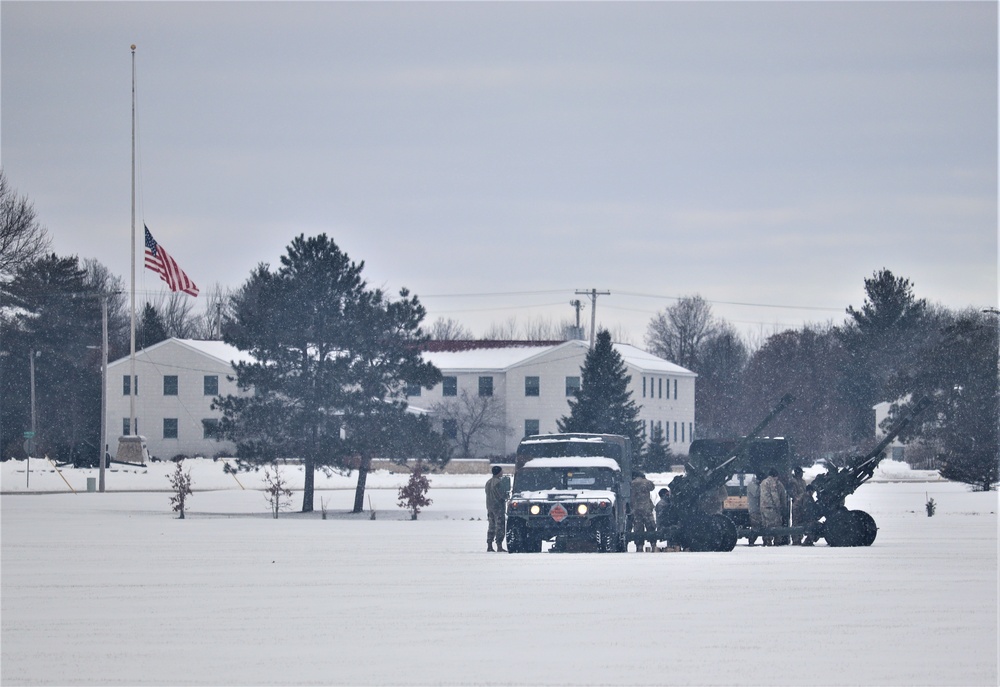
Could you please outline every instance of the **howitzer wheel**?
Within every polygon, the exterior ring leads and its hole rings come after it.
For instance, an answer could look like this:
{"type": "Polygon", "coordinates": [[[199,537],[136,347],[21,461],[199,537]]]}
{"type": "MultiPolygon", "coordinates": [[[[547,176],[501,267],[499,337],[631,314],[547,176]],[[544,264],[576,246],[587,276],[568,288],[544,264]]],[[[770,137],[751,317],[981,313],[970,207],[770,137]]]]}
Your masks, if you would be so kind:
{"type": "Polygon", "coordinates": [[[878,528],[873,518],[867,512],[859,510],[854,510],[850,513],[855,520],[861,534],[859,546],[871,546],[877,537],[878,528]]]}
{"type": "Polygon", "coordinates": [[[840,510],[828,518],[824,530],[824,536],[829,546],[834,547],[846,547],[869,546],[874,540],[877,533],[877,528],[873,519],[863,511],[840,510]]]}
{"type": "Polygon", "coordinates": [[[681,546],[695,552],[719,551],[722,544],[721,528],[711,517],[701,514],[689,518],[682,523],[679,530],[679,542],[681,546]]]}
{"type": "Polygon", "coordinates": [[[716,541],[717,547],[712,550],[723,552],[731,551],[735,548],[738,538],[736,525],[726,516],[722,514],[716,514],[711,517],[711,521],[716,533],[716,541]]]}

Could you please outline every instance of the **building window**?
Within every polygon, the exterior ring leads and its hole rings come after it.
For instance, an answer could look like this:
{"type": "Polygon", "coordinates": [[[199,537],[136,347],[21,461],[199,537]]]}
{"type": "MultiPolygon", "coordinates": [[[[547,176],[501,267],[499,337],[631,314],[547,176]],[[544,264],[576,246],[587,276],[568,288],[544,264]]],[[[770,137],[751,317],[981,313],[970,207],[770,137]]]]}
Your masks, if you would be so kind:
{"type": "Polygon", "coordinates": [[[178,420],[175,418],[163,418],[163,439],[174,439],[178,438],[178,420]]]}
{"type": "Polygon", "coordinates": [[[685,433],[685,425],[682,421],[681,426],[681,441],[682,443],[686,442],[685,433]]]}
{"type": "Polygon", "coordinates": [[[676,443],[678,440],[678,431],[677,424],[676,420],[673,424],[673,428],[674,442],[676,443]]]}
{"type": "Polygon", "coordinates": [[[409,397],[417,397],[421,396],[421,387],[419,383],[408,383],[406,389],[406,395],[409,397]]]}
{"type": "Polygon", "coordinates": [[[203,439],[213,439],[218,437],[219,421],[218,419],[213,418],[211,419],[202,419],[203,431],[203,439]]]}
{"type": "Polygon", "coordinates": [[[163,396],[178,396],[178,377],[175,375],[165,375],[163,378],[163,396]]]}
{"type": "Polygon", "coordinates": [[[526,419],[524,423],[525,433],[525,437],[540,434],[539,430],[540,426],[538,419],[526,419]]]}
{"type": "Polygon", "coordinates": [[[581,387],[581,378],[578,376],[568,376],[565,378],[566,384],[566,396],[570,397],[575,396],[581,387]]]}
{"type": "Polygon", "coordinates": [[[540,394],[540,378],[537,376],[525,376],[525,397],[538,397],[540,394]]]}
{"type": "Polygon", "coordinates": [[[479,397],[488,397],[493,395],[493,376],[481,376],[479,379],[479,397]]]}
{"type": "Polygon", "coordinates": [[[219,394],[218,377],[217,375],[205,375],[203,385],[204,390],[203,392],[205,396],[216,396],[219,394]]]}
{"type": "MultiPolygon", "coordinates": [[[[675,379],[674,382],[674,400],[677,400],[678,392],[677,385],[677,381],[679,381],[675,379]]],[[[668,387],[668,398],[669,396],[669,385],[668,387]]],[[[668,381],[668,386],[669,384],[669,379],[668,381]]]]}
{"type": "MultiPolygon", "coordinates": [[[[130,426],[130,419],[126,417],[122,419],[122,436],[128,436],[133,435],[130,426]]],[[[138,418],[136,418],[136,434],[138,434],[138,418]]]]}
{"type": "MultiPolygon", "coordinates": [[[[126,375],[123,378],[123,396],[130,396],[130,376],[126,375]]],[[[135,380],[135,395],[138,396],[138,378],[136,375],[135,380]]]]}
{"type": "Polygon", "coordinates": [[[666,430],[663,434],[664,441],[668,444],[670,443],[670,420],[664,421],[665,430],[666,430]]]}
{"type": "Polygon", "coordinates": [[[688,423],[688,436],[691,441],[695,440],[694,439],[693,430],[693,423],[688,423]]]}
{"type": "Polygon", "coordinates": [[[451,439],[457,439],[458,432],[457,427],[457,420],[453,419],[446,419],[442,421],[442,432],[445,437],[451,439]]]}
{"type": "Polygon", "coordinates": [[[447,397],[453,397],[457,396],[457,377],[453,376],[444,376],[442,384],[442,396],[447,397]]]}
{"type": "Polygon", "coordinates": [[[642,397],[645,398],[646,396],[646,388],[647,380],[645,376],[643,376],[642,380],[643,384],[642,389],[642,397]]]}

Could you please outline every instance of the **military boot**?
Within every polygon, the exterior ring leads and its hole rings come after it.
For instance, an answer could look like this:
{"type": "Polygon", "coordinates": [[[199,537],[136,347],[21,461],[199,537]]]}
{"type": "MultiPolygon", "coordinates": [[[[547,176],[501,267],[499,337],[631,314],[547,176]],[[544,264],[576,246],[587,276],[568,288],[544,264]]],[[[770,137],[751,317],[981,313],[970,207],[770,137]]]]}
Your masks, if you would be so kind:
{"type": "Polygon", "coordinates": [[[493,552],[494,550],[492,542],[488,542],[487,551],[489,552],[493,552]]]}
{"type": "Polygon", "coordinates": [[[507,552],[502,543],[498,543],[496,550],[498,552],[507,552]]]}

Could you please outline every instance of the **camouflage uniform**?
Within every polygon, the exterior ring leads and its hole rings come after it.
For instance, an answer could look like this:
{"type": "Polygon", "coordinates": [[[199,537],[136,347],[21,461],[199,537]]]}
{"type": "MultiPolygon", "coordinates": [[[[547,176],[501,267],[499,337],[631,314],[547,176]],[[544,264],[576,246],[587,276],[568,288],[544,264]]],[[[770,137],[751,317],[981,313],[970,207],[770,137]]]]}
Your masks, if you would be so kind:
{"type": "MultiPolygon", "coordinates": [[[[763,524],[761,514],[761,506],[760,491],[761,485],[756,476],[747,484],[747,494],[748,512],[751,530],[760,530],[763,524]]],[[[758,536],[755,534],[749,537],[749,545],[753,546],[758,536]]]]}
{"type": "MultiPolygon", "coordinates": [[[[804,498],[806,491],[806,484],[804,478],[797,472],[793,474],[789,483],[789,496],[792,501],[791,516],[792,514],[791,524],[795,526],[802,526],[808,523],[809,516],[803,509],[803,507],[809,507],[805,503],[804,498]]],[[[800,540],[796,536],[791,543],[795,544],[799,544],[800,540]]]]}
{"type": "MultiPolygon", "coordinates": [[[[783,515],[787,506],[787,493],[783,485],[776,476],[770,476],[763,481],[760,487],[760,499],[762,523],[765,528],[781,527],[783,523],[783,515]]],[[[764,545],[775,545],[775,537],[770,536],[764,536],[764,545]]]]}
{"type": "Polygon", "coordinates": [[[654,515],[654,510],[651,493],[656,486],[650,480],[640,475],[633,479],[631,483],[633,514],[633,541],[635,542],[637,551],[641,551],[646,541],[655,548],[656,538],[654,515]]]}
{"type": "Polygon", "coordinates": [[[490,548],[495,540],[498,550],[502,549],[505,535],[505,509],[508,496],[509,480],[501,474],[495,474],[485,484],[486,501],[488,516],[488,523],[487,542],[490,548]]]}

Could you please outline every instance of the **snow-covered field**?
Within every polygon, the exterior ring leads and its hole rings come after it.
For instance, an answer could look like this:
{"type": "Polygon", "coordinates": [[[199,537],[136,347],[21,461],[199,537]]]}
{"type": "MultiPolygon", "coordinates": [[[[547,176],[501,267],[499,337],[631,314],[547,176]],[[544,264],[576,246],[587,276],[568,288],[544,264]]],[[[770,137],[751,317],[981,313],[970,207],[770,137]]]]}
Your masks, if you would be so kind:
{"type": "MultiPolygon", "coordinates": [[[[230,685],[389,684],[664,685],[997,685],[998,675],[997,493],[970,493],[964,485],[933,480],[886,463],[877,480],[863,486],[847,505],[870,511],[881,528],[874,546],[862,549],[737,547],[732,553],[578,554],[505,555],[485,552],[484,476],[433,475],[430,507],[414,522],[396,504],[396,490],[406,477],[379,471],[368,478],[376,519],[347,513],[353,502],[354,477],[319,478],[315,514],[299,515],[300,493],[279,520],[270,519],[257,475],[229,475],[214,461],[188,461],[195,485],[186,520],[178,520],[169,505],[168,463],[144,469],[116,467],[107,473],[108,493],[86,493],[87,481],[97,470],[63,470],[76,495],[47,462],[32,460],[30,477],[16,460],[2,463],[2,659],[0,681],[5,685],[230,685]],[[937,502],[937,515],[928,519],[924,507],[928,495],[937,502]],[[328,502],[329,519],[318,513],[321,498],[328,502]]],[[[287,467],[288,478],[301,481],[297,467],[287,467]]]]}

